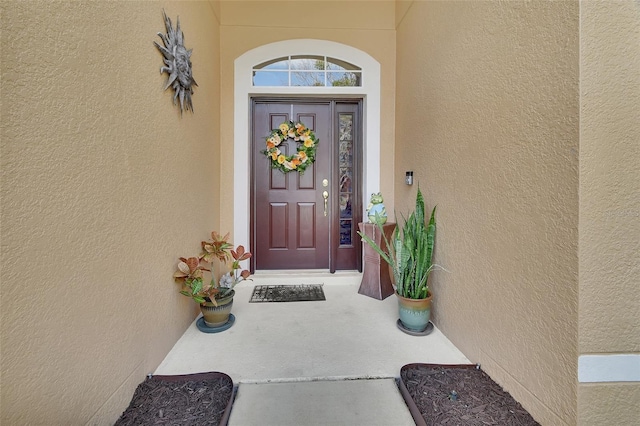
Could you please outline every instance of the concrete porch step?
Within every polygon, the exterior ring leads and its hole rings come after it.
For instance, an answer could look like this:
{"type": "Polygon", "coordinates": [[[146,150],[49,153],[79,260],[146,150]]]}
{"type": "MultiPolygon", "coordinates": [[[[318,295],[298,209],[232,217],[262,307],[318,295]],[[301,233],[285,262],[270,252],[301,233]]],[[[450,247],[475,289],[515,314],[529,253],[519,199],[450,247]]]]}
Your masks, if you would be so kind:
{"type": "Polygon", "coordinates": [[[361,425],[399,426],[414,425],[411,415],[392,377],[387,379],[370,379],[327,381],[304,381],[269,383],[243,383],[239,385],[228,426],[251,426],[256,425],[269,426],[334,425],[356,426],[361,425]]]}

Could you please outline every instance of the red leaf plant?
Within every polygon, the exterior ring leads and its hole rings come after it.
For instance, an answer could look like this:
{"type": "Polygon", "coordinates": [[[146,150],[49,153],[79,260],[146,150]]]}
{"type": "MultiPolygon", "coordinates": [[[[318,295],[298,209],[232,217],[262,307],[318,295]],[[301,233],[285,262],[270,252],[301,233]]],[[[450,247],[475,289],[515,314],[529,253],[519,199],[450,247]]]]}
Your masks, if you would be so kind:
{"type": "Polygon", "coordinates": [[[202,304],[209,301],[218,306],[216,301],[228,295],[238,282],[248,279],[251,273],[247,270],[241,270],[240,262],[247,260],[253,255],[245,249],[241,244],[234,249],[232,244],[228,241],[229,233],[223,236],[213,230],[210,240],[201,242],[202,252],[198,257],[180,258],[177,266],[177,270],[174,274],[174,279],[182,285],[181,294],[191,298],[197,303],[202,304]],[[228,272],[222,274],[219,280],[216,280],[213,265],[214,259],[220,263],[220,269],[224,270],[230,260],[231,262],[228,272]],[[208,286],[204,284],[204,272],[211,272],[211,280],[208,286]]]}

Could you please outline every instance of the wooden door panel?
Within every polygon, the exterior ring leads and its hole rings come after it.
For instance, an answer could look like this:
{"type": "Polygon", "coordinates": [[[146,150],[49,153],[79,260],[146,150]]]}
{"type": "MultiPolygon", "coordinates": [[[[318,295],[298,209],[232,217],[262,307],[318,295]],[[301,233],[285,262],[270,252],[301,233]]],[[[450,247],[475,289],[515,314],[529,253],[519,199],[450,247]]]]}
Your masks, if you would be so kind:
{"type": "Polygon", "coordinates": [[[316,240],[315,236],[316,222],[315,224],[316,207],[315,203],[297,203],[297,231],[298,239],[296,248],[301,249],[312,249],[316,248],[316,240]]]}
{"type": "MultiPolygon", "coordinates": [[[[252,246],[253,252],[252,269],[300,269],[361,270],[361,242],[355,231],[356,224],[362,220],[361,213],[362,209],[361,176],[362,142],[361,103],[357,101],[312,100],[284,101],[274,100],[254,100],[252,104],[252,246]],[[303,175],[297,172],[283,173],[276,169],[271,169],[269,160],[260,152],[265,149],[265,139],[272,129],[289,120],[302,123],[313,131],[320,142],[316,154],[316,162],[308,167],[303,175]],[[326,216],[322,194],[325,189],[330,193],[326,216]],[[328,180],[328,187],[323,187],[323,179],[328,180]]],[[[287,155],[293,155],[297,149],[297,142],[288,139],[278,147],[287,155]]]]}
{"type": "Polygon", "coordinates": [[[276,189],[286,189],[287,180],[283,174],[279,171],[275,169],[271,169],[269,175],[270,180],[269,189],[273,190],[276,189]]]}
{"type": "Polygon", "coordinates": [[[289,114],[284,113],[282,114],[274,113],[276,114],[271,114],[269,115],[269,119],[270,123],[269,130],[276,129],[280,124],[289,120],[289,114]]]}
{"type": "MultiPolygon", "coordinates": [[[[324,216],[322,192],[320,188],[322,179],[330,178],[331,170],[331,133],[330,106],[328,102],[317,103],[257,102],[253,104],[253,146],[254,226],[253,224],[255,269],[328,269],[330,253],[329,239],[330,217],[324,216]],[[320,141],[316,155],[316,162],[305,170],[304,174],[294,171],[285,174],[278,170],[271,168],[269,159],[260,152],[265,149],[265,139],[272,129],[289,120],[301,122],[311,129],[320,141]]],[[[287,155],[293,155],[297,150],[297,142],[289,138],[278,147],[287,155]]]]}
{"type": "Polygon", "coordinates": [[[315,190],[315,169],[314,165],[310,165],[312,166],[308,166],[303,176],[298,174],[297,179],[297,188],[301,190],[315,190]]]}
{"type": "Polygon", "coordinates": [[[288,203],[270,203],[269,216],[269,249],[286,249],[288,240],[287,236],[288,222],[288,203]]]}

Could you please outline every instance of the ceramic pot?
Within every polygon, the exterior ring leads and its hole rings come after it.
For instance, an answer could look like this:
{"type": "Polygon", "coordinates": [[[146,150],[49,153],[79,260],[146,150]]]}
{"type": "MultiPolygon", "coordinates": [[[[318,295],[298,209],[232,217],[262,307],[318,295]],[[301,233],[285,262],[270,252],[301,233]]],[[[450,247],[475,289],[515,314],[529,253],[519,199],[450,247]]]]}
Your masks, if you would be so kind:
{"type": "Polygon", "coordinates": [[[429,292],[427,298],[421,299],[410,299],[401,296],[396,292],[399,308],[399,317],[402,324],[405,328],[412,331],[421,332],[425,330],[430,320],[430,315],[432,295],[429,292]]]}
{"type": "Polygon", "coordinates": [[[219,327],[227,323],[230,315],[233,302],[233,298],[235,294],[235,290],[231,290],[229,294],[220,299],[216,299],[217,305],[216,307],[212,302],[208,301],[200,305],[200,308],[203,315],[205,324],[209,327],[219,327]]]}

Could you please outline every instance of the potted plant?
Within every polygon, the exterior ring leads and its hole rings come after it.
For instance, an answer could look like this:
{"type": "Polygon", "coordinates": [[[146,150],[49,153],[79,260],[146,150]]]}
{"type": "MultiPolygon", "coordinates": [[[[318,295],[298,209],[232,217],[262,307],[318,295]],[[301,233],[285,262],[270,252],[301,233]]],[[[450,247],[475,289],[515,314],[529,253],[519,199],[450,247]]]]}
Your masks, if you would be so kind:
{"type": "Polygon", "coordinates": [[[210,240],[201,242],[203,252],[198,257],[180,258],[173,278],[182,285],[181,294],[191,298],[200,305],[205,325],[209,327],[218,327],[223,326],[228,322],[235,293],[234,287],[239,282],[247,279],[251,273],[247,270],[242,270],[239,263],[250,258],[252,254],[245,250],[244,246],[240,245],[233,249],[233,245],[228,240],[229,234],[222,236],[213,230],[210,240]],[[222,269],[231,260],[230,270],[221,276],[219,280],[215,279],[216,273],[213,267],[213,261],[219,261],[222,269]],[[204,284],[205,272],[210,273],[211,279],[208,285],[204,284]]]}
{"type": "Polygon", "coordinates": [[[399,302],[399,316],[402,324],[408,331],[419,332],[424,331],[429,323],[432,295],[429,290],[428,282],[429,276],[435,266],[432,262],[435,240],[436,223],[435,218],[436,206],[432,210],[429,222],[426,223],[424,199],[418,187],[415,209],[407,218],[403,218],[403,225],[396,227],[389,241],[379,225],[385,244],[384,250],[369,237],[362,232],[358,232],[362,239],[373,248],[390,267],[393,273],[395,292],[399,302]]]}

